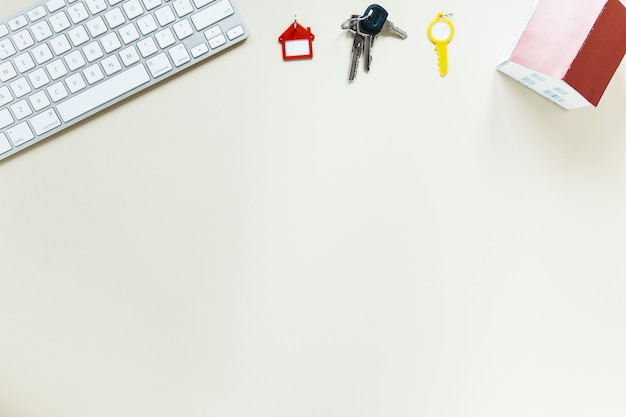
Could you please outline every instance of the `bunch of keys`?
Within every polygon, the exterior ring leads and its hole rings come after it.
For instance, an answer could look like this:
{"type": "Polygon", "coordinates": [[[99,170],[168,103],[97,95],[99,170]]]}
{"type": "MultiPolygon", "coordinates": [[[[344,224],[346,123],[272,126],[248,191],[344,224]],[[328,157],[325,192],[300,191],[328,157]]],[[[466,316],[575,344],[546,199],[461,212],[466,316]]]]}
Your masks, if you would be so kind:
{"type": "Polygon", "coordinates": [[[348,30],[354,34],[349,75],[349,81],[353,82],[356,76],[359,60],[362,52],[364,56],[364,71],[368,72],[372,61],[371,50],[376,36],[383,30],[393,34],[403,39],[407,38],[407,33],[394,25],[391,21],[387,20],[388,12],[381,6],[377,4],[372,4],[367,8],[362,16],[357,15],[353,15],[341,25],[341,29],[348,30]]]}

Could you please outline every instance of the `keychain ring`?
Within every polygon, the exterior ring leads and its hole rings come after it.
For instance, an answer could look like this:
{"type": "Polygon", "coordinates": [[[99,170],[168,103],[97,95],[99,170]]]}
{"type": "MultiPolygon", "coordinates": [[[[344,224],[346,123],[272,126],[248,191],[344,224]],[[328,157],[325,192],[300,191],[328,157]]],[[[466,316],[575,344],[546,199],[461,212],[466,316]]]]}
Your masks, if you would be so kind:
{"type": "Polygon", "coordinates": [[[446,13],[440,12],[434,20],[430,24],[428,28],[428,35],[430,39],[433,43],[441,43],[439,42],[447,43],[451,40],[454,34],[454,26],[451,20],[446,17],[446,13]]]}

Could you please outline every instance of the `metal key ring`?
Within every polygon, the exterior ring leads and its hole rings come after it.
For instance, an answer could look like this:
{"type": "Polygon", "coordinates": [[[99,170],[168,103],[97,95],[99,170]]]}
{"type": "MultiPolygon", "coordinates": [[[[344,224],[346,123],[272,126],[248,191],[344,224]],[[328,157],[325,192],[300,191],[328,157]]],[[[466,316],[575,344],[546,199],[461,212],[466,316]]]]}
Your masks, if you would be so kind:
{"type": "Polygon", "coordinates": [[[343,22],[341,26],[342,29],[348,29],[350,28],[350,24],[361,21],[366,19],[367,17],[355,15],[352,17],[343,22]]]}

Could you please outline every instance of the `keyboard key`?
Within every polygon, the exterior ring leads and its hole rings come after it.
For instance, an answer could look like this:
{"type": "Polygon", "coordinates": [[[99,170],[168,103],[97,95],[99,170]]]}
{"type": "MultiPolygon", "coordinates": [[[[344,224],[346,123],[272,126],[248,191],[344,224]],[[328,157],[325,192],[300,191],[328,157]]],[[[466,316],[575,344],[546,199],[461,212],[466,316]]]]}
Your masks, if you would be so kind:
{"type": "Polygon", "coordinates": [[[165,53],[162,53],[147,61],[146,62],[151,73],[154,78],[156,78],[172,70],[171,64],[165,53]]]}
{"type": "Polygon", "coordinates": [[[145,10],[151,10],[161,5],[161,0],[142,0],[145,8],[147,9],[145,10]]]}
{"type": "Polygon", "coordinates": [[[79,23],[87,19],[89,15],[83,3],[78,2],[67,10],[71,20],[75,24],[79,23]]]}
{"type": "Polygon", "coordinates": [[[159,22],[160,26],[164,26],[170,23],[175,21],[175,17],[173,12],[170,6],[166,5],[155,12],[155,16],[159,22]]]}
{"type": "Polygon", "coordinates": [[[86,0],[86,3],[92,15],[94,15],[106,9],[108,7],[107,6],[104,0],[86,0]]]}
{"type": "Polygon", "coordinates": [[[120,26],[126,22],[126,20],[120,8],[119,7],[106,12],[104,15],[107,22],[112,29],[116,28],[120,26]]]}
{"type": "Polygon", "coordinates": [[[23,73],[35,67],[35,64],[32,58],[28,52],[25,52],[14,59],[17,69],[20,73],[23,73]]]}
{"type": "Polygon", "coordinates": [[[61,82],[57,82],[46,89],[50,97],[53,102],[57,102],[68,96],[68,93],[63,83],[61,82]]]}
{"type": "Polygon", "coordinates": [[[103,37],[101,40],[101,42],[106,53],[110,53],[120,48],[121,47],[121,43],[119,39],[115,33],[111,32],[103,37]]]}
{"type": "Polygon", "coordinates": [[[98,42],[96,41],[95,41],[91,43],[82,48],[82,50],[88,62],[92,62],[102,57],[104,54],[98,42]]]}
{"type": "Polygon", "coordinates": [[[7,108],[0,110],[0,129],[2,129],[14,123],[14,120],[11,114],[7,108]]]}
{"type": "Polygon", "coordinates": [[[81,90],[87,86],[83,78],[80,73],[76,73],[65,79],[65,81],[71,93],[76,93],[76,92],[81,90]]]}
{"type": "Polygon", "coordinates": [[[204,34],[205,38],[208,40],[212,39],[217,36],[222,35],[222,32],[220,27],[216,25],[205,31],[204,34]]]}
{"type": "Polygon", "coordinates": [[[33,38],[28,30],[23,30],[12,37],[13,40],[18,50],[23,50],[31,46],[35,43],[33,38]]]}
{"type": "Polygon", "coordinates": [[[220,0],[220,1],[191,16],[191,19],[194,25],[197,30],[202,30],[234,13],[234,11],[228,0],[220,0]]]}
{"type": "Polygon", "coordinates": [[[70,27],[70,22],[66,14],[62,11],[50,17],[49,21],[52,26],[53,30],[58,33],[70,27]]]}
{"type": "Polygon", "coordinates": [[[31,92],[32,90],[28,82],[25,77],[22,77],[17,79],[9,84],[11,90],[16,98],[19,98],[31,92]]]}
{"type": "Polygon", "coordinates": [[[139,38],[139,34],[134,24],[130,23],[119,30],[119,33],[122,38],[122,41],[126,44],[128,44],[135,41],[139,38]]]}
{"type": "Polygon", "coordinates": [[[13,97],[7,86],[0,86],[0,106],[3,106],[9,103],[13,100],[13,97]]]}
{"type": "Polygon", "coordinates": [[[225,44],[226,43],[226,39],[224,35],[219,35],[209,40],[209,44],[212,49],[215,49],[225,44]]]}
{"type": "Polygon", "coordinates": [[[101,63],[103,67],[106,74],[110,76],[111,75],[121,70],[122,68],[121,64],[118,59],[115,55],[113,55],[109,57],[102,60],[101,63]]]}
{"type": "Polygon", "coordinates": [[[7,61],[0,64],[0,81],[5,82],[6,82],[16,77],[18,74],[13,65],[11,61],[7,61]]]}
{"type": "Polygon", "coordinates": [[[104,104],[125,94],[133,89],[138,87],[150,81],[150,77],[144,66],[140,64],[133,67],[93,87],[78,94],[59,104],[57,109],[63,121],[67,122],[88,112],[104,104]]]}
{"type": "Polygon", "coordinates": [[[174,44],[176,40],[171,30],[172,29],[167,28],[161,31],[160,31],[155,34],[155,37],[161,49],[163,49],[174,44]]]}
{"type": "Polygon", "coordinates": [[[181,17],[185,16],[193,11],[193,7],[190,2],[189,0],[176,0],[173,2],[173,6],[178,16],[181,17]]]}
{"type": "Polygon", "coordinates": [[[32,106],[35,111],[39,111],[47,107],[51,104],[47,96],[44,91],[39,91],[29,97],[29,100],[32,106]]]}
{"type": "Polygon", "coordinates": [[[83,70],[83,74],[88,84],[94,84],[104,78],[104,75],[98,64],[95,64],[89,67],[88,67],[83,70]]]}
{"type": "Polygon", "coordinates": [[[139,0],[129,0],[123,4],[123,7],[126,13],[129,20],[131,20],[143,14],[143,10],[139,2],[139,0]]]}
{"type": "Polygon", "coordinates": [[[52,59],[53,55],[48,45],[44,43],[32,49],[32,52],[36,62],[40,65],[52,59]]]}
{"type": "Polygon", "coordinates": [[[189,22],[190,21],[186,19],[181,21],[174,24],[173,27],[175,32],[180,40],[182,40],[192,35],[193,35],[194,31],[189,22]]]}
{"type": "Polygon", "coordinates": [[[86,23],[87,28],[92,38],[94,38],[102,34],[106,33],[107,29],[106,25],[103,20],[101,16],[99,16],[91,20],[86,23]]]}
{"type": "Polygon", "coordinates": [[[4,154],[12,149],[12,147],[8,139],[5,134],[0,132],[0,154],[4,154]]]}
{"type": "Polygon", "coordinates": [[[138,52],[134,46],[129,46],[131,47],[126,48],[121,51],[120,52],[120,56],[125,66],[130,66],[134,64],[140,60],[140,57],[138,52]]]}
{"type": "Polygon", "coordinates": [[[174,65],[178,67],[186,63],[191,59],[184,45],[180,44],[168,50],[171,58],[174,65]]]}
{"type": "Polygon", "coordinates": [[[59,79],[67,74],[67,70],[65,66],[61,60],[59,59],[58,59],[54,61],[45,66],[53,81],[54,80],[59,79]]]}
{"type": "Polygon", "coordinates": [[[50,81],[44,69],[43,68],[39,68],[28,75],[28,77],[31,83],[35,89],[41,88],[43,86],[49,83],[50,81]]]}
{"type": "Polygon", "coordinates": [[[24,15],[19,15],[8,22],[9,26],[12,31],[16,31],[24,27],[28,24],[28,21],[24,15]]]}
{"type": "Polygon", "coordinates": [[[61,122],[54,110],[48,110],[37,115],[30,119],[32,127],[37,135],[41,135],[61,125],[61,122]]]}
{"type": "Polygon", "coordinates": [[[144,36],[149,34],[158,29],[157,23],[156,22],[152,16],[153,15],[147,15],[137,20],[137,24],[139,28],[139,29],[144,36]]]}
{"type": "Polygon", "coordinates": [[[3,39],[0,39],[0,59],[5,59],[13,55],[17,52],[10,40],[7,38],[3,39]]]}
{"type": "Polygon", "coordinates": [[[54,51],[57,56],[62,54],[70,50],[71,46],[65,34],[62,34],[55,38],[50,41],[50,43],[54,51]]]}
{"type": "Polygon", "coordinates": [[[32,29],[36,41],[40,42],[52,36],[53,34],[52,30],[49,25],[46,21],[41,21],[33,26],[32,29]]]}
{"type": "Polygon", "coordinates": [[[25,99],[17,102],[11,106],[11,109],[17,120],[21,120],[28,116],[32,115],[32,111],[26,100],[25,99]]]}
{"type": "Polygon", "coordinates": [[[8,136],[12,143],[15,147],[19,146],[31,140],[35,137],[32,131],[26,122],[22,122],[8,130],[7,131],[8,136]]]}
{"type": "Polygon", "coordinates": [[[145,58],[157,52],[159,50],[158,49],[154,41],[151,37],[149,37],[137,43],[137,46],[143,58],[144,57],[145,58]]]}
{"type": "Polygon", "coordinates": [[[245,33],[243,27],[239,25],[227,31],[227,35],[230,40],[233,40],[241,36],[245,33]]]}
{"type": "Polygon", "coordinates": [[[0,37],[6,36],[9,32],[9,31],[6,25],[4,24],[0,24],[0,37]]]}
{"type": "Polygon", "coordinates": [[[34,22],[42,18],[47,14],[45,9],[43,6],[39,6],[27,12],[27,15],[29,19],[33,22],[34,22]]]}
{"type": "Polygon", "coordinates": [[[86,42],[90,39],[84,26],[79,26],[67,32],[71,41],[74,46],[78,46],[86,42]]]}
{"type": "Polygon", "coordinates": [[[209,50],[206,44],[203,43],[196,46],[191,49],[191,53],[194,58],[196,58],[208,52],[209,50]]]}
{"type": "Polygon", "coordinates": [[[64,59],[70,72],[73,71],[87,64],[80,51],[75,50],[65,56],[64,59]]]}
{"type": "Polygon", "coordinates": [[[49,0],[46,4],[47,10],[51,13],[56,11],[64,7],[65,5],[65,1],[63,0],[49,0]]]}

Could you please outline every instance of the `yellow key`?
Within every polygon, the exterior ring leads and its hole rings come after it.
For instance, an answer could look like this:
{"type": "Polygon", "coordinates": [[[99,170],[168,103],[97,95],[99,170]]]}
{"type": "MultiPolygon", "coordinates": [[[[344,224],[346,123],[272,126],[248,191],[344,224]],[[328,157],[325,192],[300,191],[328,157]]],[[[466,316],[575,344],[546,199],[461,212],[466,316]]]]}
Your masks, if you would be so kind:
{"type": "Polygon", "coordinates": [[[443,13],[444,12],[439,12],[434,20],[430,24],[428,28],[428,35],[430,39],[435,45],[435,49],[438,55],[439,61],[439,68],[441,77],[444,77],[448,72],[448,64],[447,45],[451,40],[454,34],[454,26],[451,21],[446,17],[450,16],[443,13]]]}

